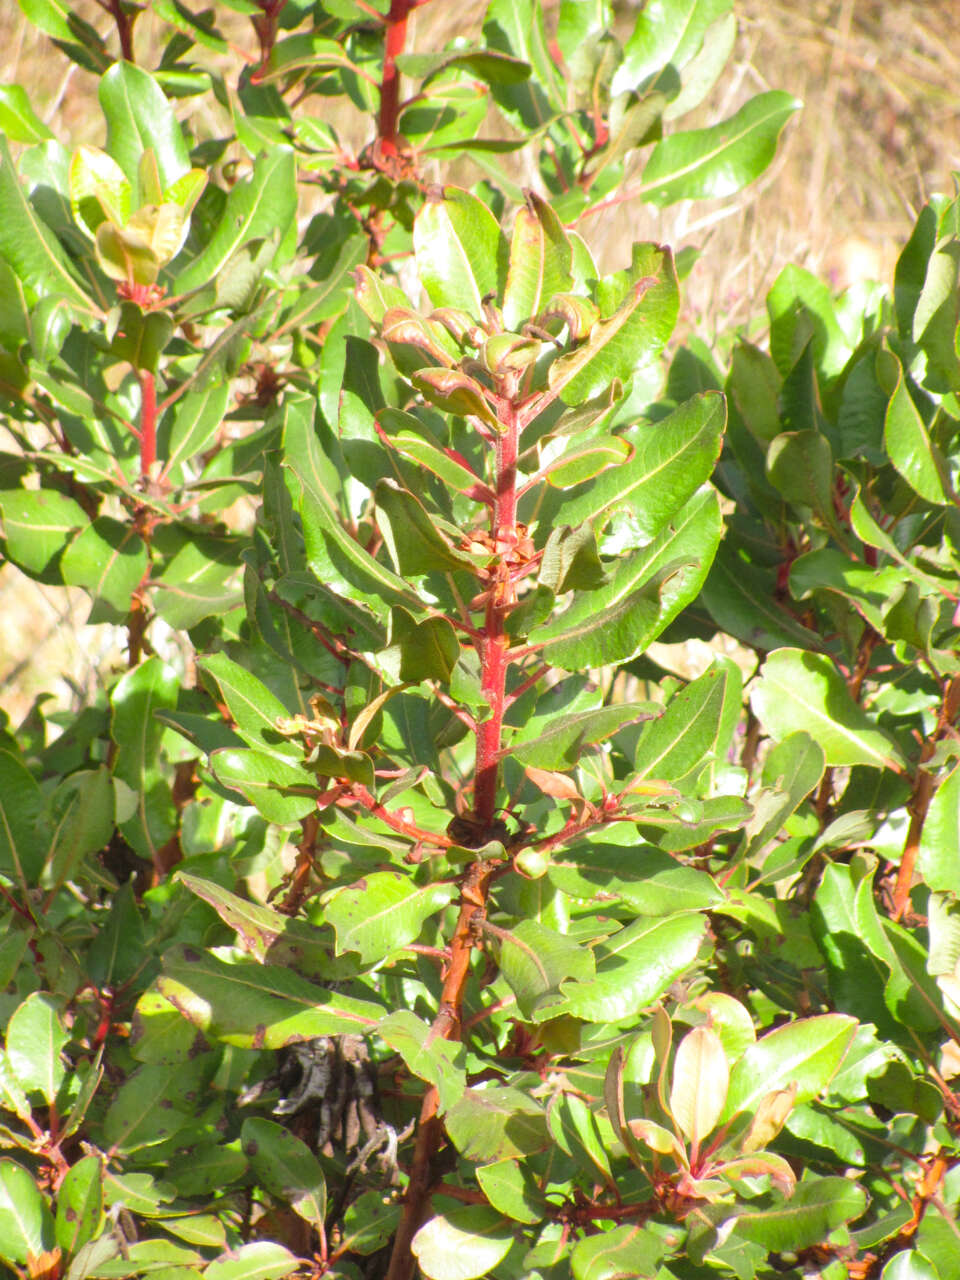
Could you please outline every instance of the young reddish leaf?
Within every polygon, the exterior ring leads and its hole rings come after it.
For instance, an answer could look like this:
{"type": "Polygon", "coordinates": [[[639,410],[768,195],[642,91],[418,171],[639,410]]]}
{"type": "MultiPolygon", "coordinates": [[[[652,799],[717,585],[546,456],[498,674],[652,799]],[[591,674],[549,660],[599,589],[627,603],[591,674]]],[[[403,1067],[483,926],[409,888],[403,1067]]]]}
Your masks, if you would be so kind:
{"type": "Polygon", "coordinates": [[[715,1126],[725,1105],[729,1079],[729,1068],[723,1046],[718,1035],[708,1027],[696,1027],[686,1035],[680,1043],[676,1052],[670,1098],[670,1112],[695,1150],[715,1126]]]}

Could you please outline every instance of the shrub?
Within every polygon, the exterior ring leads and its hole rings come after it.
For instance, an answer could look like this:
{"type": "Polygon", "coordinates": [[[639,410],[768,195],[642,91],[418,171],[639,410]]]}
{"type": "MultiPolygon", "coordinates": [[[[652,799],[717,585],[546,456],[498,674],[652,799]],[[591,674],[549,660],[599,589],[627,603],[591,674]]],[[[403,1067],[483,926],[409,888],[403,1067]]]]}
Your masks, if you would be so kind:
{"type": "Polygon", "coordinates": [[[0,386],[8,442],[0,482],[5,556],[30,578],[87,592],[91,623],[123,634],[127,660],[83,706],[48,712],[44,697],[0,742],[0,886],[8,925],[0,949],[6,1034],[0,1070],[0,1257],[10,1275],[238,1279],[255,1276],[604,1277],[957,1276],[960,997],[957,589],[958,202],[931,201],[900,258],[891,300],[879,287],[842,294],[789,267],[769,293],[769,351],[728,334],[718,353],[674,336],[688,251],[641,242],[608,274],[591,254],[588,217],[602,205],[728,196],[763,171],[797,102],[772,91],[705,129],[676,126],[722,77],[736,26],[725,0],[646,5],[621,44],[605,3],[489,3],[480,44],[407,52],[411,0],[229,3],[251,19],[257,49],[237,76],[238,19],[154,0],[168,36],[151,71],[134,62],[136,7],[110,3],[123,61],[67,6],[21,0],[23,12],[97,83],[106,145],[70,148],[50,136],[18,85],[0,96],[0,386]],[[671,644],[727,637],[703,672],[678,664],[671,644]],[[351,112],[370,123],[366,146],[350,150],[351,112]]]}

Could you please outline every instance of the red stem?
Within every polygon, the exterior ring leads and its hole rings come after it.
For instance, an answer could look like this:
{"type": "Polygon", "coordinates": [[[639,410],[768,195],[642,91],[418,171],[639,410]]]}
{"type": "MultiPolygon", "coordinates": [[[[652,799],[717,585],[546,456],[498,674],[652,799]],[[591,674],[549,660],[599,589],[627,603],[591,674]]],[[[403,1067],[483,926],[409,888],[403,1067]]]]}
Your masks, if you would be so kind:
{"type": "Polygon", "coordinates": [[[400,85],[399,70],[396,65],[396,59],[405,49],[409,13],[428,0],[391,0],[390,8],[385,20],[385,35],[384,58],[380,90],[380,107],[378,121],[378,135],[382,154],[395,157],[398,153],[398,136],[397,126],[400,107],[399,89],[400,85]]]}
{"type": "MultiPolygon", "coordinates": [[[[477,726],[474,804],[474,817],[481,831],[489,829],[495,816],[503,720],[506,703],[506,675],[511,662],[505,625],[507,614],[515,601],[516,593],[505,551],[498,567],[498,578],[489,593],[482,636],[478,645],[481,664],[481,689],[490,709],[489,717],[477,726]]],[[[496,439],[496,499],[491,516],[491,531],[495,547],[506,548],[516,540],[517,488],[517,465],[519,424],[515,405],[506,399],[503,405],[502,430],[496,439]]]]}
{"type": "Polygon", "coordinates": [[[157,413],[156,390],[154,374],[146,370],[140,370],[138,374],[141,391],[140,444],[141,479],[145,481],[149,480],[151,469],[156,459],[156,441],[157,413]]]}

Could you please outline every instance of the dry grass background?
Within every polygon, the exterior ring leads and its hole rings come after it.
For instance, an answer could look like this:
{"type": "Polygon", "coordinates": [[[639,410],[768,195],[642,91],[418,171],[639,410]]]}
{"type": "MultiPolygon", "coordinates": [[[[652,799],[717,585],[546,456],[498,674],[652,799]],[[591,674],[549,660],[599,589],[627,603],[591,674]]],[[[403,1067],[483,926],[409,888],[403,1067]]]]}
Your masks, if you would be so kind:
{"type": "MultiPolygon", "coordinates": [[[[839,288],[865,278],[890,282],[896,256],[922,203],[932,192],[952,190],[951,171],[960,167],[960,0],[794,0],[736,0],[741,32],[731,66],[707,105],[713,119],[731,113],[750,95],[765,88],[787,89],[805,102],[802,113],[788,128],[777,160],[762,179],[733,200],[664,209],[623,206],[592,218],[583,228],[593,246],[613,265],[632,238],[652,238],[675,245],[698,244],[706,249],[686,286],[685,323],[709,342],[756,317],[776,273],[790,261],[827,276],[839,288]]],[[[39,691],[54,689],[61,704],[89,696],[110,665],[121,660],[120,637],[112,628],[85,628],[87,601],[82,593],[38,586],[8,566],[0,568],[0,707],[18,724],[39,691]]],[[[0,0],[0,82],[24,84],[38,113],[66,144],[103,141],[93,78],[71,64],[26,22],[14,0],[0,0]]],[[[422,11],[414,35],[414,47],[430,49],[453,34],[471,36],[478,28],[485,5],[479,0],[437,0],[422,11]]],[[[159,29],[147,2],[137,28],[137,54],[148,67],[159,29]]],[[[94,0],[79,0],[75,8],[101,31],[110,31],[110,21],[94,0]]],[[[253,53],[254,42],[246,21],[224,13],[236,41],[253,53]]],[[[629,4],[621,4],[620,25],[629,24],[629,4]]]]}

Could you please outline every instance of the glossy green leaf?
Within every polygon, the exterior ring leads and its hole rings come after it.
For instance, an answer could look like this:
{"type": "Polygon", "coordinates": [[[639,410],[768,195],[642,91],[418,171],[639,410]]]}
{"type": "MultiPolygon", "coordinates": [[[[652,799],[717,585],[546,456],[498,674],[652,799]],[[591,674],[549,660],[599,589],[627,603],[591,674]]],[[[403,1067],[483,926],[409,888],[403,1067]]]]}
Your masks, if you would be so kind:
{"type": "Polygon", "coordinates": [[[832,493],[834,466],[830,445],[825,436],[813,430],[780,433],[771,443],[767,458],[767,475],[774,487],[789,501],[809,507],[828,525],[833,524],[832,493]]]}
{"type": "Polygon", "coordinates": [[[624,47],[624,55],[611,86],[613,92],[636,87],[656,73],[663,75],[665,68],[682,69],[697,52],[710,25],[730,9],[733,0],[659,0],[642,10],[624,47]]]}
{"type": "Polygon", "coordinates": [[[53,1103],[63,1083],[66,1072],[62,1056],[64,1048],[69,1040],[56,1000],[44,992],[35,992],[14,1010],[8,1021],[6,1033],[6,1052],[7,1060],[21,1088],[28,1093],[39,1092],[48,1104],[53,1103]]]}
{"type": "Polygon", "coordinates": [[[152,858],[174,833],[175,812],[168,785],[158,771],[159,743],[164,730],[155,713],[162,709],[172,709],[176,704],[179,681],[174,671],[154,655],[120,678],[111,694],[111,736],[119,748],[113,766],[113,775],[133,791],[135,799],[133,815],[123,824],[124,832],[144,856],[152,858]]]}
{"type": "Polygon", "coordinates": [[[856,1019],[837,1013],[802,1019],[769,1032],[752,1045],[734,1066],[731,1072],[728,1096],[721,1118],[724,1122],[738,1113],[754,1111],[762,1098],[773,1090],[797,1083],[796,1104],[810,1101],[825,1092],[851,1044],[857,1028],[856,1019]]]}
{"type": "Polygon", "coordinates": [[[41,488],[33,490],[13,489],[0,492],[0,502],[7,555],[32,575],[42,573],[56,556],[63,551],[73,532],[88,525],[88,518],[78,503],[67,495],[52,489],[41,488]]]}
{"type": "Polygon", "coordinates": [[[494,1209],[515,1221],[531,1224],[537,1224],[543,1221],[546,1211],[546,1202],[529,1169],[518,1161],[504,1160],[493,1164],[477,1167],[476,1172],[477,1181],[487,1200],[494,1209]]]}
{"type": "Polygon", "coordinates": [[[624,1224],[580,1240],[572,1254],[570,1264],[574,1280],[611,1280],[628,1275],[643,1280],[650,1280],[660,1272],[660,1261],[665,1245],[659,1236],[636,1224],[624,1224]]]}
{"type": "Polygon", "coordinates": [[[58,1190],[55,1228],[57,1244],[67,1255],[73,1255],[98,1234],[103,1214],[103,1170],[100,1158],[94,1154],[82,1158],[70,1168],[58,1190]]]}
{"type": "Polygon", "coordinates": [[[645,728],[639,741],[633,765],[638,778],[655,778],[679,784],[727,748],[739,711],[741,684],[739,671],[733,664],[717,661],[704,675],[693,681],[673,697],[662,714],[645,728]]]}
{"type": "Polygon", "coordinates": [[[228,1249],[204,1269],[204,1280],[277,1280],[281,1277],[289,1274],[300,1266],[300,1260],[283,1245],[265,1240],[258,1240],[228,1249]]]}
{"type": "Polygon", "coordinates": [[[20,758],[9,751],[0,750],[0,872],[12,879],[25,891],[39,879],[44,865],[44,840],[40,825],[43,808],[42,794],[39,786],[20,758]]]}
{"type": "Polygon", "coordinates": [[[827,1177],[799,1183],[790,1199],[767,1209],[747,1209],[737,1215],[736,1228],[737,1233],[774,1251],[805,1248],[825,1239],[831,1230],[860,1216],[867,1207],[867,1196],[863,1188],[842,1177],[827,1177]]]}
{"type": "Polygon", "coordinates": [[[404,576],[435,572],[449,572],[457,569],[474,568],[469,557],[457,551],[439,531],[434,520],[415,496],[392,481],[383,479],[377,486],[375,492],[378,509],[383,515],[383,534],[398,572],[404,576]]]}
{"type": "Polygon", "coordinates": [[[699,591],[720,538],[720,516],[716,493],[706,488],[692,498],[677,517],[643,549],[621,558],[608,584],[597,591],[580,595],[561,615],[530,632],[530,643],[543,646],[545,659],[568,670],[602,666],[612,662],[629,660],[649,644],[699,591]]]}
{"type": "Polygon", "coordinates": [[[926,885],[935,892],[946,892],[960,896],[960,867],[956,853],[960,846],[960,766],[955,766],[939,783],[928,809],[921,833],[918,857],[918,867],[926,885]]]}
{"type": "Polygon", "coordinates": [[[142,154],[149,148],[154,151],[163,191],[167,189],[190,169],[189,155],[178,123],[166,96],[149,72],[131,62],[117,61],[100,81],[99,98],[107,123],[107,150],[120,165],[132,183],[138,183],[142,154]]]}
{"type": "Polygon", "coordinates": [[[240,792],[268,821],[287,826],[292,825],[316,809],[317,777],[293,762],[252,749],[222,748],[210,756],[210,766],[215,776],[224,786],[240,792]],[[289,789],[296,789],[297,794],[291,794],[289,789]]]}
{"type": "Polygon", "coordinates": [[[499,296],[506,273],[507,245],[494,216],[482,202],[468,192],[456,187],[432,188],[414,223],[414,245],[418,275],[434,307],[450,306],[463,309],[479,320],[483,315],[483,300],[489,295],[499,296]]]}
{"type": "Polygon", "coordinates": [[[103,515],[85,526],[65,551],[61,561],[62,577],[67,584],[86,588],[94,602],[89,621],[123,621],[130,612],[133,594],[145,577],[148,561],[146,547],[141,538],[129,525],[103,515]]]}
{"type": "Polygon", "coordinates": [[[414,1236],[411,1249],[423,1274],[431,1280],[474,1280],[487,1274],[503,1260],[513,1243],[513,1236],[508,1223],[500,1214],[484,1205],[466,1205],[431,1218],[414,1236]]]}
{"type": "Polygon", "coordinates": [[[34,1175],[13,1160],[3,1158],[0,1162],[0,1258],[11,1266],[26,1264],[53,1249],[55,1241],[54,1222],[46,1201],[38,1188],[34,1175]]]}
{"type": "Polygon", "coordinates": [[[705,933],[704,920],[696,914],[675,916],[663,921],[637,920],[598,945],[595,950],[597,968],[595,981],[587,982],[566,982],[558,997],[541,1000],[536,1016],[538,1021],[564,1014],[592,1022],[606,1022],[635,1017],[638,1011],[650,1006],[670,985],[694,963],[705,933]]]}
{"type": "Polygon", "coordinates": [[[701,592],[701,598],[715,624],[744,643],[761,650],[771,650],[790,645],[799,645],[809,649],[820,649],[822,641],[816,632],[805,627],[775,599],[775,573],[752,564],[740,555],[728,531],[727,537],[719,548],[701,592]]]}
{"type": "Polygon", "coordinates": [[[516,996],[518,1006],[524,1016],[529,1016],[540,997],[549,991],[556,991],[564,980],[589,981],[595,974],[594,954],[575,940],[546,927],[537,920],[522,920],[511,929],[497,933],[500,972],[516,996]]]}
{"type": "Polygon", "coordinates": [[[6,138],[0,135],[0,258],[8,264],[22,281],[39,296],[61,296],[84,312],[93,313],[94,303],[75,278],[68,258],[60,243],[29,200],[17,177],[6,138]]]}
{"type": "Polygon", "coordinates": [[[821,745],[807,733],[800,731],[788,735],[771,748],[764,762],[762,781],[765,791],[754,800],[754,812],[745,829],[744,857],[756,857],[782,830],[787,819],[819,783],[825,769],[825,757],[821,745]]]}
{"type": "Polygon", "coordinates": [[[398,606],[392,610],[388,647],[380,653],[380,667],[391,679],[405,683],[415,684],[425,680],[436,680],[444,684],[449,683],[460,654],[460,646],[452,624],[447,618],[435,615],[417,623],[407,610],[398,606]]]}
{"type": "Polygon", "coordinates": [[[11,141],[26,143],[37,143],[53,138],[53,134],[34,113],[27,94],[20,84],[9,84],[0,87],[0,130],[11,141]]]}
{"type": "Polygon", "coordinates": [[[661,208],[682,199],[713,198],[732,195],[757,178],[768,166],[773,158],[782,129],[802,104],[790,94],[783,91],[770,91],[753,97],[732,117],[712,127],[679,132],[657,143],[643,172],[643,198],[661,208]]]}
{"type": "Polygon", "coordinates": [[[322,1227],[326,1209],[326,1187],[323,1173],[317,1158],[303,1142],[280,1124],[261,1118],[249,1118],[242,1124],[240,1139],[243,1153],[260,1183],[273,1195],[315,1227],[322,1227]]]}
{"type": "Polygon", "coordinates": [[[49,843],[44,862],[43,883],[46,888],[59,885],[73,876],[82,859],[102,849],[108,842],[114,829],[115,817],[114,791],[109,772],[104,765],[96,769],[75,771],[62,781],[50,801],[47,830],[49,843]]]}
{"type": "Polygon", "coordinates": [[[243,1047],[278,1049],[291,1043],[318,1036],[367,1032],[382,1017],[383,1009],[370,1002],[358,1000],[312,984],[288,968],[245,961],[231,963],[187,946],[166,953],[163,973],[157,980],[159,990],[183,1015],[210,1037],[243,1047]]]}
{"type": "Polygon", "coordinates": [[[900,749],[873,721],[866,711],[852,699],[841,676],[829,658],[795,649],[781,649],[769,655],[751,695],[751,706],[766,731],[777,741],[796,731],[807,732],[820,743],[828,765],[865,765],[876,768],[895,767],[904,763],[900,749]]]}
{"type": "Polygon", "coordinates": [[[630,284],[613,314],[597,323],[584,342],[549,366],[549,384],[551,391],[569,405],[579,405],[605,390],[614,379],[626,379],[656,359],[673,330],[678,310],[678,287],[672,255],[669,250],[653,245],[636,245],[634,250],[630,284]]]}
{"type": "Polygon", "coordinates": [[[879,381],[889,396],[884,425],[884,445],[897,471],[919,496],[929,502],[937,504],[951,501],[952,488],[946,463],[934,442],[904,380],[903,369],[898,358],[886,348],[877,355],[877,372],[879,381]]]}
{"type": "Polygon", "coordinates": [[[482,1088],[468,1088],[462,1097],[447,1113],[445,1123],[450,1139],[464,1157],[476,1163],[494,1162],[505,1159],[522,1159],[547,1147],[548,1137],[545,1115],[538,1103],[524,1091],[500,1085],[488,1085],[482,1088]]]}
{"type": "Polygon", "coordinates": [[[213,678],[228,709],[237,731],[248,745],[267,756],[289,764],[297,764],[302,758],[303,752],[298,738],[284,735],[280,729],[290,718],[290,711],[258,678],[223,653],[216,653],[202,660],[201,669],[213,678]]]}
{"type": "Polygon", "coordinates": [[[163,460],[162,478],[170,477],[174,483],[185,478],[184,464],[207,447],[223,423],[230,395],[229,383],[212,380],[198,390],[191,391],[179,401],[172,415],[166,418],[158,435],[158,454],[163,460]]]}
{"type": "Polygon", "coordinates": [[[430,1028],[410,1011],[399,1008],[382,1020],[377,1029],[378,1036],[391,1048],[400,1054],[409,1070],[417,1077],[436,1087],[438,1091],[440,1113],[445,1112],[459,1101],[466,1087],[466,1076],[463,1064],[463,1047],[438,1036],[431,1036],[430,1028]]]}
{"type": "Polygon", "coordinates": [[[233,254],[251,240],[276,235],[281,241],[288,231],[296,214],[296,176],[293,150],[285,147],[276,147],[258,157],[251,177],[232,186],[223,213],[212,236],[199,255],[177,277],[176,285],[179,292],[187,292],[206,284],[224,268],[233,254]]]}
{"type": "Polygon", "coordinates": [[[570,849],[552,855],[548,872],[550,882],[570,897],[591,900],[599,893],[608,892],[621,898],[640,916],[666,916],[678,911],[695,911],[719,906],[724,898],[712,877],[706,873],[681,864],[674,858],[649,845],[576,844],[570,849]]]}
{"type": "Polygon", "coordinates": [[[549,770],[572,768],[584,755],[586,748],[605,740],[625,725],[635,722],[650,715],[648,704],[619,703],[589,711],[577,712],[555,720],[546,730],[531,740],[516,743],[509,748],[509,753],[523,764],[549,770]]]}
{"type": "Polygon", "coordinates": [[[393,872],[376,872],[353,885],[337,891],[324,905],[324,918],[336,931],[338,953],[351,950],[358,951],[364,964],[376,963],[392,952],[417,940],[425,921],[453,899],[452,885],[436,884],[419,887],[405,877],[393,872]]]}
{"type": "Polygon", "coordinates": [[[220,885],[185,872],[179,872],[178,878],[189,890],[211,906],[229,928],[237,932],[239,944],[261,961],[269,960],[276,964],[286,964],[305,976],[327,976],[331,973],[328,941],[320,930],[307,922],[290,917],[262,904],[244,899],[220,885]]]}

